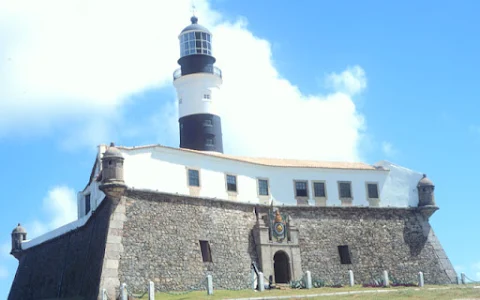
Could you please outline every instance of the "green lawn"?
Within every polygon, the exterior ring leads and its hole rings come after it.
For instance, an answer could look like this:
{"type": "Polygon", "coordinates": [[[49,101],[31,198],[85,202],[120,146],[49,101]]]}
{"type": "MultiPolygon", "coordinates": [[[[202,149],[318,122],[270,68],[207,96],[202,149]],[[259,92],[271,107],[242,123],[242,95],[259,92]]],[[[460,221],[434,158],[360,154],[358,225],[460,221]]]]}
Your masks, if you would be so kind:
{"type": "MultiPolygon", "coordinates": [[[[200,300],[233,299],[238,298],[284,296],[293,296],[288,299],[301,299],[295,296],[322,294],[321,296],[315,297],[310,297],[307,299],[407,299],[417,300],[427,299],[437,299],[441,300],[462,299],[480,299],[480,287],[475,288],[475,285],[468,285],[460,286],[456,285],[442,286],[436,285],[434,286],[426,286],[422,288],[409,287],[409,288],[402,287],[390,288],[364,288],[359,286],[339,288],[319,288],[308,290],[304,289],[298,290],[276,290],[266,291],[261,293],[250,290],[241,290],[237,291],[225,290],[215,290],[214,295],[208,296],[205,291],[198,291],[187,293],[156,293],[156,299],[175,300],[191,300],[196,299],[200,300]],[[322,295],[330,293],[340,293],[346,293],[351,292],[351,294],[333,295],[322,295]]],[[[148,299],[148,295],[146,295],[141,299],[148,299]]]]}

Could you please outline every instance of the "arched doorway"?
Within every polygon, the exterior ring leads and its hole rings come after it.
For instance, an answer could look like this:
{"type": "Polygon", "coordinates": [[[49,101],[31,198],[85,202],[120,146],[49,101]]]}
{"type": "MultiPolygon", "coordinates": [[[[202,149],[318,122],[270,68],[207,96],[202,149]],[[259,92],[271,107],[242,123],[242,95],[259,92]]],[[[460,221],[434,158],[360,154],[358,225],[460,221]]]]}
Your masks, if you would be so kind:
{"type": "Polygon", "coordinates": [[[290,273],[289,256],[283,251],[277,251],[274,256],[274,265],[275,283],[289,283],[291,278],[290,273]]]}

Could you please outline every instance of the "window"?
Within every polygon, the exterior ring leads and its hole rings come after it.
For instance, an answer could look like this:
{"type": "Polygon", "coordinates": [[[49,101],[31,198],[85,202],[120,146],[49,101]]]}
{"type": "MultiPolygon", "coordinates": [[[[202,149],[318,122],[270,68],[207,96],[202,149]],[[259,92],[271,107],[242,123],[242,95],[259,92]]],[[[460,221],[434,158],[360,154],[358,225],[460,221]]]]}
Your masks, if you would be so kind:
{"type": "Polygon", "coordinates": [[[211,95],[209,94],[204,94],[203,98],[207,100],[210,100],[211,99],[211,95]]]}
{"type": "Polygon", "coordinates": [[[295,193],[296,197],[308,197],[308,193],[307,189],[308,183],[307,181],[295,181],[295,193]]]}
{"type": "Polygon", "coordinates": [[[379,198],[378,191],[378,185],[375,183],[369,183],[368,185],[367,183],[368,194],[368,198],[379,198]]]}
{"type": "Polygon", "coordinates": [[[211,55],[211,34],[204,32],[193,31],[184,33],[180,37],[180,45],[181,57],[188,55],[197,54],[204,54],[211,55]]]}
{"type": "Polygon", "coordinates": [[[340,198],[352,198],[351,191],[351,182],[339,182],[339,190],[340,198]]]}
{"type": "Polygon", "coordinates": [[[199,172],[198,170],[188,169],[188,180],[189,186],[195,186],[199,187],[200,186],[199,177],[199,172]]]}
{"type": "Polygon", "coordinates": [[[226,175],[227,189],[227,191],[232,192],[237,192],[237,181],[236,176],[232,175],[226,175]]]}
{"type": "Polygon", "coordinates": [[[313,183],[314,193],[314,197],[326,197],[325,184],[324,182],[315,182],[313,183]]]}
{"type": "Polygon", "coordinates": [[[203,262],[212,262],[212,259],[210,246],[208,241],[200,240],[200,247],[201,249],[203,262]]]}
{"type": "Polygon", "coordinates": [[[214,146],[214,142],[213,138],[206,138],[205,141],[205,146],[214,146]]]}
{"type": "Polygon", "coordinates": [[[260,196],[267,196],[269,195],[268,184],[268,180],[264,179],[258,179],[258,192],[260,196]]]}
{"type": "Polygon", "coordinates": [[[203,126],[205,127],[209,127],[213,126],[213,121],[211,119],[207,119],[203,121],[203,126]]]}
{"type": "Polygon", "coordinates": [[[348,245],[341,245],[343,246],[338,246],[339,256],[340,254],[340,260],[341,264],[351,264],[351,259],[348,245]]]}
{"type": "Polygon", "coordinates": [[[88,214],[91,208],[90,198],[91,198],[90,196],[92,195],[88,194],[86,195],[85,196],[85,215],[88,214]]]}

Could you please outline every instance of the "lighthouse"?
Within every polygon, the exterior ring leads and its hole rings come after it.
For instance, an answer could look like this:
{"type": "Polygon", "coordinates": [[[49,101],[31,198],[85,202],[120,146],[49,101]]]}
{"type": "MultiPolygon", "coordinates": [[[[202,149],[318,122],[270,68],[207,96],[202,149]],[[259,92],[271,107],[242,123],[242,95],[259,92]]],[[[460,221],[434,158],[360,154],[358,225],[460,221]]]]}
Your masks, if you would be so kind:
{"type": "Polygon", "coordinates": [[[191,24],[184,28],[179,35],[180,51],[180,57],[178,61],[180,68],[173,73],[174,85],[177,92],[179,111],[180,148],[184,148],[203,151],[211,151],[223,153],[222,131],[221,126],[221,119],[217,111],[217,104],[220,99],[217,99],[222,82],[222,74],[220,69],[214,65],[216,60],[212,53],[212,34],[208,29],[198,24],[198,18],[195,16],[191,16],[191,24]]]}

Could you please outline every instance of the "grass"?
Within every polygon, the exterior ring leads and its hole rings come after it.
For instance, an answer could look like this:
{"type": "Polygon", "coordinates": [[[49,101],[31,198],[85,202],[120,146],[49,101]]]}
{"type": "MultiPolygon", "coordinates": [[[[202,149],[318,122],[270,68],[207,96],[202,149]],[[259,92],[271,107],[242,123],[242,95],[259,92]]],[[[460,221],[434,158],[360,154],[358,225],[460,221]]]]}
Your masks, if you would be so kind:
{"type": "MultiPolygon", "coordinates": [[[[430,299],[446,300],[457,299],[480,299],[480,288],[474,288],[474,285],[466,285],[460,286],[456,285],[442,286],[436,285],[434,286],[425,286],[424,288],[410,287],[380,288],[364,288],[360,286],[339,288],[316,288],[309,290],[304,289],[294,290],[271,290],[260,293],[250,290],[240,290],[236,291],[228,290],[215,290],[214,295],[208,296],[205,291],[198,291],[187,293],[177,292],[179,293],[156,293],[156,299],[169,300],[191,300],[195,299],[202,300],[233,299],[237,298],[262,297],[287,296],[293,296],[288,299],[301,299],[297,296],[323,294],[317,297],[301,298],[304,299],[320,299],[324,300],[333,299],[405,299],[417,300],[430,299]],[[352,294],[330,295],[323,295],[330,293],[350,293],[352,294]]],[[[146,295],[141,299],[148,299],[148,295],[146,295]]]]}

